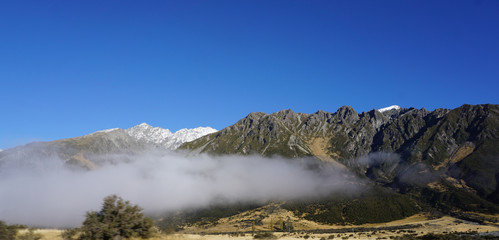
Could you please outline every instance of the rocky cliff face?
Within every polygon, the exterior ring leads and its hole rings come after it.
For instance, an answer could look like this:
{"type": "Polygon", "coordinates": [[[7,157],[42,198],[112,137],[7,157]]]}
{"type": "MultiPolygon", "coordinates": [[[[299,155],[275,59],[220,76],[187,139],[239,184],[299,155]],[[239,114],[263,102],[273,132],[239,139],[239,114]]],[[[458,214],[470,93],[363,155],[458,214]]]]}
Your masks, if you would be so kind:
{"type": "Polygon", "coordinates": [[[473,146],[473,150],[477,147],[489,142],[497,141],[498,113],[498,105],[465,105],[454,110],[440,109],[430,111],[423,109],[394,109],[382,112],[375,110],[358,114],[353,108],[345,106],[340,108],[335,114],[321,111],[312,114],[296,113],[291,110],[285,110],[271,114],[259,113],[252,113],[235,124],[219,131],[183,145],[181,149],[195,149],[205,152],[225,154],[241,154],[258,153],[264,155],[307,156],[314,155],[311,150],[312,143],[318,138],[324,139],[326,143],[324,151],[332,158],[339,161],[348,161],[375,152],[389,152],[398,153],[411,161],[426,161],[436,166],[442,163],[462,147],[469,148],[473,146]]]}
{"type": "Polygon", "coordinates": [[[457,188],[470,193],[477,194],[488,201],[498,204],[499,158],[499,105],[464,105],[453,110],[443,109],[434,110],[393,108],[383,111],[373,110],[359,114],[353,108],[346,106],[340,108],[334,113],[319,111],[313,114],[296,113],[291,110],[285,110],[271,114],[259,113],[252,113],[235,124],[220,131],[184,144],[179,148],[199,152],[205,152],[215,154],[260,154],[265,156],[280,155],[288,157],[314,156],[322,160],[342,165],[363,174],[379,183],[399,188],[408,182],[415,183],[410,179],[418,179],[417,183],[437,192],[448,187],[457,188]],[[370,158],[361,165],[358,159],[370,158]]]}

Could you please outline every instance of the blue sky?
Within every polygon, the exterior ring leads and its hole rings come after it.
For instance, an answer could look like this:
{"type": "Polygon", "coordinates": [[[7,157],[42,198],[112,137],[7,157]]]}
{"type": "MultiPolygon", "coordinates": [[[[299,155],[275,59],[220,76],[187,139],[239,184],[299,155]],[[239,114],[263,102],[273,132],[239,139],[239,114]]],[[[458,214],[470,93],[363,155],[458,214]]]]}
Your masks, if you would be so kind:
{"type": "Polygon", "coordinates": [[[370,1],[81,1],[20,1],[0,2],[0,75],[1,87],[0,148],[7,148],[33,141],[43,141],[84,135],[97,130],[116,127],[127,128],[143,122],[173,130],[205,126],[221,129],[255,111],[270,113],[290,108],[297,112],[313,113],[319,109],[334,112],[342,105],[350,105],[360,112],[395,104],[405,107],[428,108],[454,108],[464,104],[499,103],[499,1],[490,0],[476,1],[370,1]]]}

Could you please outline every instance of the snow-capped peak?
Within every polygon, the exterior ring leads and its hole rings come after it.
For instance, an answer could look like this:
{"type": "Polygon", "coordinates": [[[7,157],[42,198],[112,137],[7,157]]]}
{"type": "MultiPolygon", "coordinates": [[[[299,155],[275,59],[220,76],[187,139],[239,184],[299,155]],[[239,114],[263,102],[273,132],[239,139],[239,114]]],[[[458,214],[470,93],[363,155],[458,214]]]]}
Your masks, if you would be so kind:
{"type": "MultiPolygon", "coordinates": [[[[203,136],[218,131],[210,127],[201,127],[190,129],[181,129],[174,133],[172,133],[169,129],[165,129],[158,127],[154,127],[146,123],[142,123],[135,126],[124,130],[126,134],[139,141],[154,145],[163,148],[173,150],[177,148],[181,145],[186,142],[192,141],[203,136]]],[[[97,131],[91,134],[102,133],[108,133],[121,129],[119,128],[114,128],[97,131]]]]}
{"type": "Polygon", "coordinates": [[[171,144],[177,148],[182,144],[186,142],[189,142],[206,135],[215,132],[217,132],[217,130],[210,127],[197,127],[199,128],[188,129],[184,128],[179,130],[173,134],[173,138],[172,139],[171,144]]]}
{"type": "Polygon", "coordinates": [[[157,143],[161,143],[162,140],[167,138],[171,136],[173,134],[172,133],[169,129],[165,129],[157,127],[153,127],[150,125],[146,123],[141,123],[141,124],[125,130],[127,134],[139,140],[144,140],[147,142],[157,143]]]}
{"type": "Polygon", "coordinates": [[[379,112],[383,112],[393,110],[397,110],[401,109],[401,107],[397,105],[393,105],[391,106],[379,109],[378,110],[379,112]]]}
{"type": "Polygon", "coordinates": [[[153,127],[147,123],[143,123],[138,125],[131,128],[124,130],[127,134],[141,141],[154,144],[168,149],[176,149],[182,144],[186,142],[191,141],[203,136],[218,131],[214,129],[209,127],[202,127],[191,129],[182,129],[174,133],[172,133],[169,129],[165,129],[158,127],[153,127]]]}
{"type": "Polygon", "coordinates": [[[0,153],[1,152],[4,150],[0,149],[0,153]]]}

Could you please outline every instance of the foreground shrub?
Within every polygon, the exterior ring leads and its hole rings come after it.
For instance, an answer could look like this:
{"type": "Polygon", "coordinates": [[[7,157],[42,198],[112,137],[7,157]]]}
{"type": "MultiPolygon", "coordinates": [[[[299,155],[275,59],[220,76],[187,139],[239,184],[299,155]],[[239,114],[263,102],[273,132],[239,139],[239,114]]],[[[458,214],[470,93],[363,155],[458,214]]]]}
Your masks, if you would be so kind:
{"type": "Polygon", "coordinates": [[[74,228],[72,229],[65,229],[61,234],[62,239],[67,240],[71,240],[76,239],[74,238],[80,234],[80,229],[78,228],[74,228]]]}
{"type": "Polygon", "coordinates": [[[15,240],[18,228],[15,226],[10,226],[6,224],[2,221],[0,221],[0,239],[5,240],[15,240]]]}
{"type": "MultiPolygon", "coordinates": [[[[133,237],[148,238],[153,236],[154,232],[154,224],[152,219],[144,216],[141,208],[136,205],[132,205],[129,201],[125,201],[121,198],[115,195],[105,197],[102,209],[98,212],[87,212],[85,221],[80,229],[80,234],[79,239],[84,240],[93,240],[97,239],[101,240],[114,240],[125,239],[133,237]]],[[[75,234],[69,231],[67,235],[71,235],[71,239],[75,234]]]]}
{"type": "Polygon", "coordinates": [[[264,232],[262,233],[258,233],[254,235],[254,239],[277,239],[277,237],[272,233],[268,232],[264,232]]]}

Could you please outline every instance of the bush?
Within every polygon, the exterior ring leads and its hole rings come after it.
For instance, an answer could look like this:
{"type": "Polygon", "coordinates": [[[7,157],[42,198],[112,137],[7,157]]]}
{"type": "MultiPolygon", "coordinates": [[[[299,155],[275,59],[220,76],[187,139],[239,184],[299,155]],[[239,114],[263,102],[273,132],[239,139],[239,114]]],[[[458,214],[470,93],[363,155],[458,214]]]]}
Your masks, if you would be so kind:
{"type": "Polygon", "coordinates": [[[13,226],[10,226],[6,224],[2,221],[0,221],[0,239],[5,240],[15,240],[15,239],[17,232],[17,227],[13,226]]]}
{"type": "Polygon", "coordinates": [[[80,229],[78,228],[74,228],[72,229],[65,229],[61,234],[61,238],[65,240],[71,240],[75,239],[76,236],[80,233],[80,229]]]}
{"type": "Polygon", "coordinates": [[[277,239],[277,237],[272,233],[268,232],[264,232],[262,233],[258,233],[254,235],[254,239],[277,239]]]}
{"type": "Polygon", "coordinates": [[[141,213],[142,209],[136,205],[131,205],[129,201],[125,201],[121,198],[115,195],[105,197],[102,209],[98,212],[87,212],[85,220],[80,230],[81,232],[79,239],[83,240],[100,239],[104,240],[113,239],[111,240],[124,239],[133,237],[150,238],[154,233],[154,224],[152,219],[145,217],[143,213],[141,213]]]}

